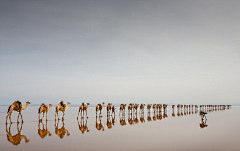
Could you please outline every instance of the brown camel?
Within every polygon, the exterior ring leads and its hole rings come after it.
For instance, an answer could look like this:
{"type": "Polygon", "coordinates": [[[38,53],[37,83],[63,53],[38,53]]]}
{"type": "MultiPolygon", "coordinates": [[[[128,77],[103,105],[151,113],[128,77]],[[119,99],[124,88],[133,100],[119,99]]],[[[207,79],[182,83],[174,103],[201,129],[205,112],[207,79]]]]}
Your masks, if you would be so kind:
{"type": "Polygon", "coordinates": [[[85,132],[89,132],[90,130],[88,129],[87,122],[88,117],[87,119],[86,117],[86,123],[84,123],[84,119],[82,117],[80,122],[78,121],[79,130],[83,133],[82,134],[85,132]]]}
{"type": "Polygon", "coordinates": [[[150,111],[152,104],[148,104],[147,107],[148,113],[150,113],[150,111]]]}
{"type": "Polygon", "coordinates": [[[112,103],[108,103],[107,108],[106,106],[107,110],[107,115],[109,115],[111,110],[112,110],[112,103]]]}
{"type": "Polygon", "coordinates": [[[126,104],[121,104],[120,107],[119,115],[120,113],[121,111],[123,115],[124,113],[125,115],[125,112],[126,104]]]}
{"type": "Polygon", "coordinates": [[[162,110],[162,104],[157,104],[157,108],[158,112],[161,112],[162,110]]]}
{"type": "Polygon", "coordinates": [[[17,123],[19,123],[19,116],[21,115],[22,122],[23,122],[22,113],[21,112],[27,108],[29,104],[32,104],[30,102],[26,102],[26,104],[24,107],[20,101],[15,101],[14,103],[9,106],[7,113],[8,113],[6,117],[6,123],[7,125],[7,120],[9,116],[10,122],[11,123],[12,123],[11,120],[11,115],[13,111],[15,111],[19,112],[18,116],[17,123]]]}
{"type": "Polygon", "coordinates": [[[56,125],[56,119],[55,122],[55,134],[57,134],[62,140],[67,133],[67,136],[71,135],[70,134],[66,128],[65,130],[65,125],[63,120],[62,125],[62,127],[60,129],[58,128],[59,120],[56,125]]]}
{"type": "Polygon", "coordinates": [[[63,102],[62,100],[56,107],[55,119],[56,121],[56,115],[58,118],[58,120],[60,120],[59,117],[58,112],[61,111],[63,112],[62,120],[64,120],[65,111],[69,106],[71,103],[69,102],[67,102],[67,107],[63,102]]]}
{"type": "Polygon", "coordinates": [[[144,110],[145,104],[141,104],[140,107],[141,113],[144,113],[144,110]]]}
{"type": "Polygon", "coordinates": [[[157,108],[157,104],[153,104],[152,109],[153,107],[154,114],[157,108]]]}
{"type": "Polygon", "coordinates": [[[19,126],[19,122],[17,125],[17,129],[18,133],[16,135],[12,135],[11,132],[11,124],[10,122],[9,130],[7,130],[7,123],[6,125],[6,129],[7,137],[8,141],[12,143],[14,145],[19,145],[21,142],[23,138],[27,144],[30,140],[29,139],[28,140],[26,136],[21,134],[22,127],[23,123],[21,123],[21,127],[19,130],[18,124],[19,126]]]}
{"type": "Polygon", "coordinates": [[[47,126],[47,120],[46,123],[46,130],[43,123],[41,122],[43,121],[39,121],[38,124],[38,135],[43,139],[48,135],[49,136],[53,135],[48,131],[47,126]],[[42,124],[43,128],[42,130],[40,127],[40,122],[42,124]]]}
{"type": "Polygon", "coordinates": [[[114,117],[115,115],[115,109],[116,109],[114,105],[112,107],[112,116],[114,112],[114,117]]]}
{"type": "Polygon", "coordinates": [[[101,105],[100,102],[96,107],[96,118],[97,116],[97,112],[100,111],[99,118],[101,116],[101,112],[103,108],[105,103],[103,101],[101,105]]]}
{"type": "Polygon", "coordinates": [[[89,107],[90,103],[84,104],[83,102],[82,104],[79,108],[79,110],[77,118],[78,119],[79,114],[81,111],[81,115],[82,119],[84,115],[84,111],[86,111],[86,116],[88,119],[87,113],[88,105],[89,107]]]}
{"type": "Polygon", "coordinates": [[[47,119],[48,110],[53,106],[50,104],[49,103],[49,107],[45,104],[43,102],[42,104],[39,108],[38,112],[39,116],[39,118],[38,116],[39,120],[41,120],[43,119],[44,115],[45,111],[46,113],[46,121],[47,119]],[[40,119],[40,115],[42,112],[43,114],[43,115],[42,119],[40,119]]]}
{"type": "Polygon", "coordinates": [[[136,104],[132,107],[134,107],[134,113],[135,111],[137,115],[137,110],[139,106],[139,104],[136,104]]]}
{"type": "Polygon", "coordinates": [[[133,106],[134,106],[131,102],[128,106],[128,113],[129,115],[131,111],[132,114],[133,106]]]}
{"type": "Polygon", "coordinates": [[[167,110],[167,106],[169,106],[167,104],[163,104],[163,107],[164,111],[167,110]]]}

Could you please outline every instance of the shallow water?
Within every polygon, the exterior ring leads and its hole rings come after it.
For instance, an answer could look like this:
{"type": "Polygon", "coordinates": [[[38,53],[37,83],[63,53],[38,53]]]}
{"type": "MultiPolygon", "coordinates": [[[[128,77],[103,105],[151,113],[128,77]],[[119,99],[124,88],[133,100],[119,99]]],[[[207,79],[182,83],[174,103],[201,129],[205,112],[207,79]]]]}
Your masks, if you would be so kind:
{"type": "MultiPolygon", "coordinates": [[[[58,151],[65,150],[147,150],[203,150],[240,150],[240,129],[240,107],[233,106],[229,109],[208,111],[206,118],[202,120],[198,110],[184,112],[184,110],[178,114],[176,107],[173,115],[172,109],[169,106],[167,112],[155,113],[151,112],[150,116],[145,109],[144,117],[139,113],[128,116],[127,110],[124,118],[117,109],[116,116],[107,117],[105,107],[102,112],[101,124],[98,117],[96,122],[95,107],[88,107],[88,119],[86,118],[77,120],[78,107],[70,107],[66,110],[65,121],[60,121],[55,123],[54,111],[54,107],[49,110],[47,124],[44,117],[42,124],[38,122],[38,116],[37,112],[38,107],[31,106],[22,112],[24,123],[17,124],[17,113],[13,111],[12,118],[13,123],[7,125],[7,130],[5,125],[6,112],[0,114],[0,150],[6,151],[17,150],[54,150],[58,151]]],[[[0,112],[7,111],[8,106],[0,106],[0,112]]]]}

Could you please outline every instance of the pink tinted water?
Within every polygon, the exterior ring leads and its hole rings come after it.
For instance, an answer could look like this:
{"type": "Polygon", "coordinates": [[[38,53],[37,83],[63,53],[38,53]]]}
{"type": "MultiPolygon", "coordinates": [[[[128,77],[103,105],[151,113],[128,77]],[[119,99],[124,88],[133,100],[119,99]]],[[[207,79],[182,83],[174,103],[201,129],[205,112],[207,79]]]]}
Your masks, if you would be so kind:
{"type": "MultiPolygon", "coordinates": [[[[240,150],[240,135],[239,131],[240,125],[240,107],[232,107],[229,109],[212,111],[207,114],[206,128],[200,128],[201,118],[199,112],[191,111],[179,116],[177,115],[177,111],[175,108],[175,118],[172,114],[172,110],[169,106],[167,113],[167,117],[160,119],[154,118],[154,113],[150,112],[150,119],[145,109],[144,118],[145,122],[141,122],[139,112],[137,115],[138,122],[131,121],[131,120],[126,111],[125,118],[126,125],[122,126],[120,123],[121,115],[119,115],[118,109],[115,118],[115,124],[111,123],[114,117],[110,117],[108,125],[107,122],[106,109],[103,109],[103,116],[101,120],[102,128],[99,125],[99,118],[97,118],[98,127],[96,129],[96,122],[95,107],[89,107],[88,112],[87,127],[85,132],[80,131],[82,121],[86,126],[86,118],[77,120],[78,107],[69,107],[66,112],[63,129],[63,122],[59,121],[58,127],[55,127],[54,108],[50,109],[48,116],[47,129],[51,133],[43,138],[42,139],[38,133],[38,120],[37,107],[29,106],[23,113],[24,124],[22,126],[22,130],[19,134],[27,136],[28,143],[23,138],[18,145],[14,145],[10,139],[10,133],[7,134],[10,124],[7,125],[7,129],[6,131],[5,119],[6,113],[0,113],[0,150],[6,151],[19,150],[54,150],[58,151],[73,150],[148,150],[171,150],[175,151],[182,150],[233,150],[231,151],[240,150]],[[62,136],[57,135],[56,132],[59,132],[65,130],[62,136]]],[[[12,113],[11,136],[18,134],[16,121],[17,119],[17,112],[12,113]]],[[[0,112],[7,110],[7,106],[0,106],[0,112]]],[[[43,119],[44,128],[46,129],[46,121],[43,119]]],[[[40,129],[43,129],[43,125],[40,122],[40,129]]],[[[21,126],[19,123],[19,129],[21,126]]]]}

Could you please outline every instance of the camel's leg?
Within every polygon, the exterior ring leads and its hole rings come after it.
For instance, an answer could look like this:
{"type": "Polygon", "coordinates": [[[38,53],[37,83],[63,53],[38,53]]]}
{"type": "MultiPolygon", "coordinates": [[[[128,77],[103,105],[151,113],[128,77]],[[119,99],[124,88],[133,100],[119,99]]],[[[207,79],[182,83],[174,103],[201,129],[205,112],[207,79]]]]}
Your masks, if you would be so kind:
{"type": "Polygon", "coordinates": [[[17,120],[17,123],[19,123],[19,120],[20,112],[19,112],[17,120]]]}
{"type": "Polygon", "coordinates": [[[62,120],[64,120],[65,111],[64,113],[63,111],[63,115],[62,120]]]}
{"type": "Polygon", "coordinates": [[[11,120],[11,113],[10,111],[6,117],[6,125],[7,123],[7,119],[9,118],[10,119],[10,123],[12,123],[11,120]]]}
{"type": "Polygon", "coordinates": [[[87,109],[86,112],[86,116],[88,119],[87,113],[87,109]]]}
{"type": "Polygon", "coordinates": [[[42,113],[39,113],[39,116],[38,117],[40,122],[40,114],[42,113]]]}
{"type": "Polygon", "coordinates": [[[47,120],[47,116],[48,112],[46,112],[46,122],[47,120]]]}
{"type": "Polygon", "coordinates": [[[22,122],[23,123],[22,113],[20,111],[22,122]]]}

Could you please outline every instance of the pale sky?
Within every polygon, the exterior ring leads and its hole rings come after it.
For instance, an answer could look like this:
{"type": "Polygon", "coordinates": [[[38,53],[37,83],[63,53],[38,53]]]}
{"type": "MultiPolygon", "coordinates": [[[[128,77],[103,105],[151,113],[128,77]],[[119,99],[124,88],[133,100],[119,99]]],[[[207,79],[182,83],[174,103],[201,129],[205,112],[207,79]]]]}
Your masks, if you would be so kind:
{"type": "Polygon", "coordinates": [[[164,0],[160,1],[120,0],[105,1],[101,0],[72,1],[60,0],[51,1],[1,0],[0,6],[0,104],[11,104],[14,100],[29,101],[33,104],[48,103],[56,104],[62,100],[77,104],[88,102],[94,104],[102,102],[123,103],[150,103],[215,104],[240,104],[240,0],[232,0],[205,0],[197,1],[187,0],[176,1],[164,0]]]}

